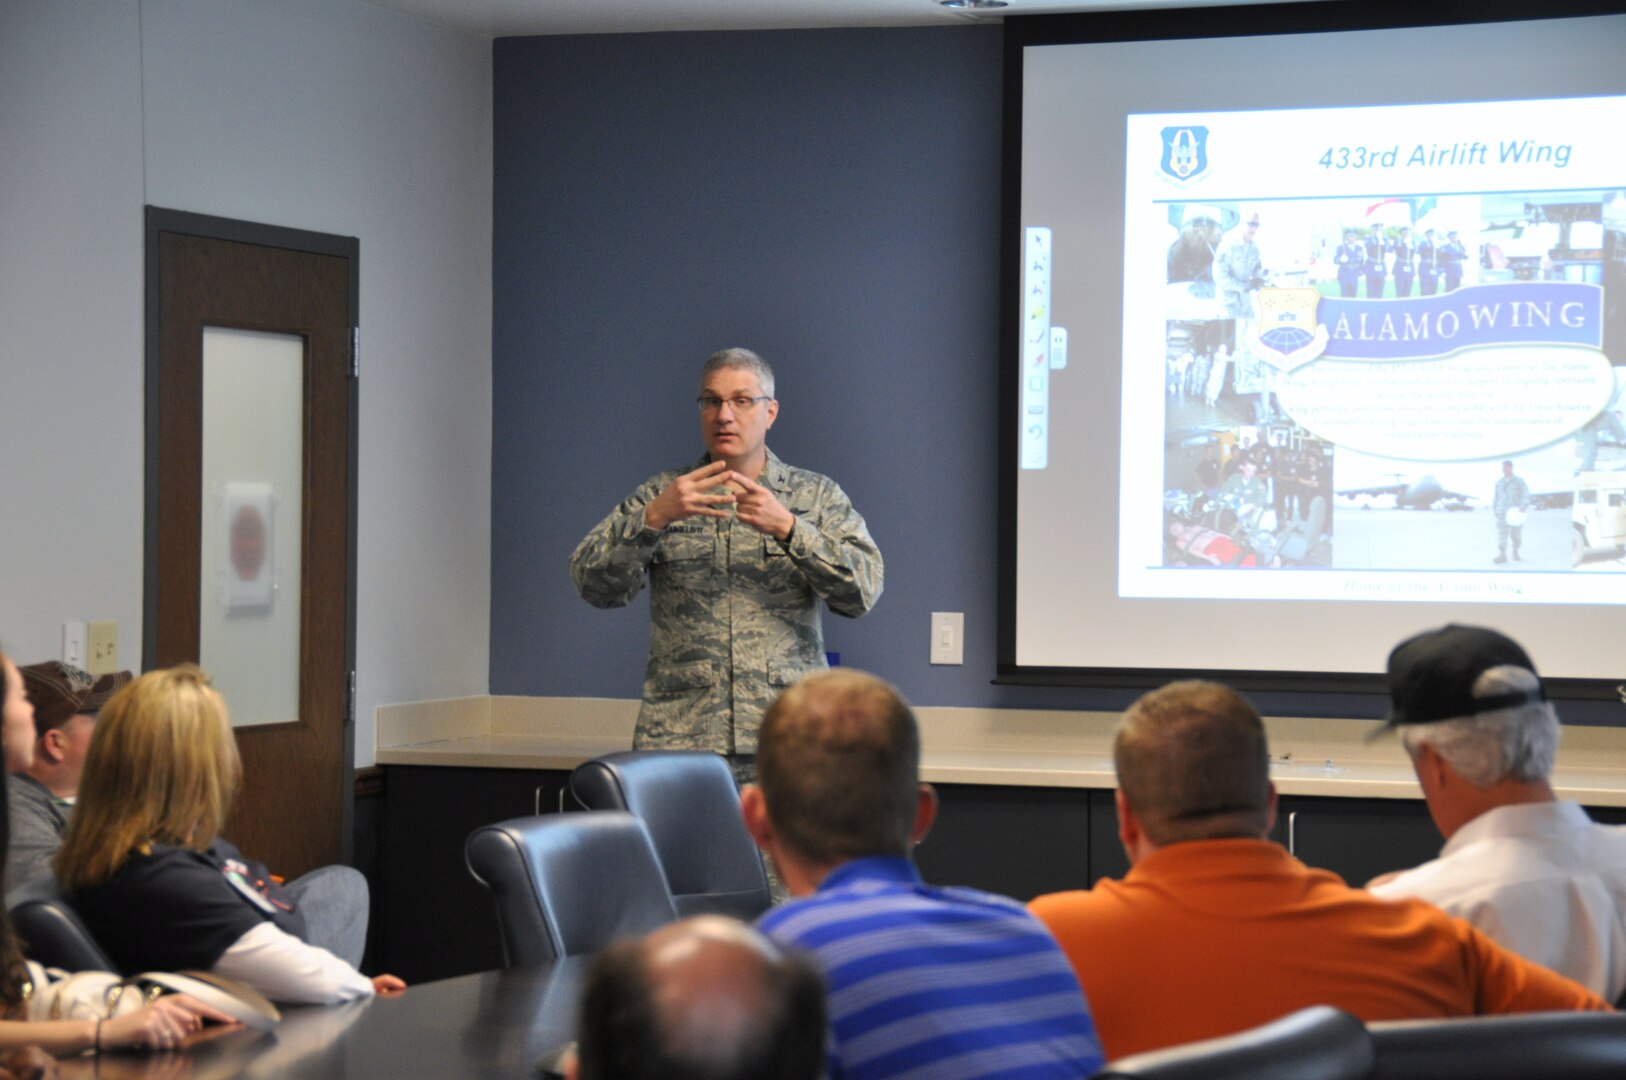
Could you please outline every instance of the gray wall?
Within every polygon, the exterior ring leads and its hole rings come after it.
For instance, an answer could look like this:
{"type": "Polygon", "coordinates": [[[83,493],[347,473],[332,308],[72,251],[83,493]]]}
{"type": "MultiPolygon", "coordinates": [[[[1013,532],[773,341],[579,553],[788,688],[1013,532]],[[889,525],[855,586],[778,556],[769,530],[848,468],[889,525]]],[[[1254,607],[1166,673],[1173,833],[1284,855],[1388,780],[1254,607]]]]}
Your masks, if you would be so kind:
{"type": "Polygon", "coordinates": [[[0,545],[0,643],[21,663],[59,655],[63,620],[117,619],[125,665],[140,661],[142,554],[142,130],[139,7],[119,0],[69,3],[15,0],[0,5],[0,370],[6,375],[0,403],[0,462],[4,463],[5,540],[0,545]]]}
{"type": "Polygon", "coordinates": [[[0,6],[0,365],[7,376],[0,414],[0,458],[7,466],[5,559],[0,560],[0,639],[23,662],[58,654],[63,620],[116,617],[125,666],[139,667],[142,599],[142,206],[146,204],[360,237],[362,350],[357,764],[373,760],[373,708],[380,703],[486,692],[489,618],[491,52],[490,41],[352,0],[8,0],[0,6]]]}

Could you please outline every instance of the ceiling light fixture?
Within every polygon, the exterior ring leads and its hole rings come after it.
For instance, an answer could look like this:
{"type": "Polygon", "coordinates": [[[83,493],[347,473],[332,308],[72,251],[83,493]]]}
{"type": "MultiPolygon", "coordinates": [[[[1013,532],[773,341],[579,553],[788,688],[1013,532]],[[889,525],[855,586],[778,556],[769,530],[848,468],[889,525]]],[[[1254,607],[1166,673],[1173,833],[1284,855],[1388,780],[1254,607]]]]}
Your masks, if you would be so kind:
{"type": "Polygon", "coordinates": [[[965,10],[982,11],[998,9],[1009,6],[1008,0],[939,0],[940,5],[946,8],[957,10],[965,10]]]}

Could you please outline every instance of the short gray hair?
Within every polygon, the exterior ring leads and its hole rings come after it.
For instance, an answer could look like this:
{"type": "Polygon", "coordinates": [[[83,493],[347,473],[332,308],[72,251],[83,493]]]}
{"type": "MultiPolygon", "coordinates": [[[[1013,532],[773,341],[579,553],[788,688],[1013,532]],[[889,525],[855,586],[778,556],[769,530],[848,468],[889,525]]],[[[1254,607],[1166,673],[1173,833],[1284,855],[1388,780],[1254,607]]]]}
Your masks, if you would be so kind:
{"type": "MultiPolygon", "coordinates": [[[[1524,782],[1546,780],[1552,769],[1560,736],[1560,722],[1550,701],[1533,701],[1481,714],[1425,724],[1400,725],[1399,731],[1406,750],[1414,755],[1421,745],[1431,745],[1465,781],[1483,790],[1507,778],[1524,782]]],[[[1533,672],[1513,664],[1489,668],[1476,679],[1471,693],[1476,697],[1489,697],[1524,691],[1539,692],[1540,682],[1533,672]]]]}
{"type": "Polygon", "coordinates": [[[752,350],[739,347],[734,347],[717,351],[707,358],[700,373],[700,383],[704,383],[711,374],[721,369],[747,369],[756,374],[763,393],[770,398],[775,398],[775,382],[773,370],[766,361],[752,350]]]}

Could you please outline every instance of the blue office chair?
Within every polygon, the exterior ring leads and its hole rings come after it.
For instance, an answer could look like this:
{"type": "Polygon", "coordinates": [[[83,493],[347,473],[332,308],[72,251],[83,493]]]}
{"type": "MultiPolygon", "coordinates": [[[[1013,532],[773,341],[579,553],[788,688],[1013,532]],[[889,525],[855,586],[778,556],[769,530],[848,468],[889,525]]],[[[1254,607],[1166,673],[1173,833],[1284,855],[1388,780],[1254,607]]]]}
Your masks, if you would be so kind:
{"type": "Polygon", "coordinates": [[[761,856],[743,824],[737,787],[726,760],[713,752],[635,751],[607,755],[580,765],[570,775],[569,788],[580,805],[592,810],[626,810],[637,816],[648,830],[679,914],[723,913],[750,922],[770,906],[771,898],[761,856]]]}
{"type": "Polygon", "coordinates": [[[1368,1080],[1375,1059],[1371,1039],[1362,1023],[1354,1016],[1329,1006],[1315,1006],[1297,1011],[1270,1023],[1234,1035],[1190,1043],[1119,1059],[1094,1075],[1090,1080],[1368,1080]]]}
{"type": "Polygon", "coordinates": [[[60,968],[70,972],[87,971],[118,971],[75,912],[62,896],[54,880],[45,878],[19,886],[6,896],[7,910],[26,957],[49,967],[60,968]]]}
{"type": "Polygon", "coordinates": [[[493,892],[506,967],[530,965],[599,950],[619,938],[640,935],[675,920],[677,916],[650,839],[638,819],[626,812],[607,811],[517,818],[476,829],[465,842],[466,863],[474,877],[493,892]]]}
{"type": "Polygon", "coordinates": [[[1554,1012],[1425,1021],[1376,1022],[1368,1026],[1376,1056],[1372,1080],[1525,1080],[1532,1077],[1571,1080],[1599,1080],[1626,1077],[1626,1014],[1554,1012]]]}

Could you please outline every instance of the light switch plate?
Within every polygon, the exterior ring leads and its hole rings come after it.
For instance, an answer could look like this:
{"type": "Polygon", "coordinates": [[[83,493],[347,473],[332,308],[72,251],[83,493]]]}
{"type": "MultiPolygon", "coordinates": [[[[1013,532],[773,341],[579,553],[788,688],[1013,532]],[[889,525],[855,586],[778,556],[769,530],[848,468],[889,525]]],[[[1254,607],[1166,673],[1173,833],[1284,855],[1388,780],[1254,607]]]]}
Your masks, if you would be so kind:
{"type": "Polygon", "coordinates": [[[87,664],[87,624],[81,620],[63,623],[63,637],[61,659],[62,663],[83,670],[87,664]]]}
{"type": "Polygon", "coordinates": [[[959,612],[933,612],[931,618],[930,663],[934,665],[960,665],[964,663],[963,654],[964,614],[959,612]]]}

